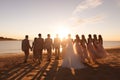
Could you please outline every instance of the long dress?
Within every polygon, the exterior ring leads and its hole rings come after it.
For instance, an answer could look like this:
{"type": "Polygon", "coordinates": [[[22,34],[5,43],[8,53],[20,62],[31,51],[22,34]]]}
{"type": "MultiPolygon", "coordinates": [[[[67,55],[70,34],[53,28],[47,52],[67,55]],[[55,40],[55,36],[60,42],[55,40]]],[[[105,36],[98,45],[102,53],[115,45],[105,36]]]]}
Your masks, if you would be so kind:
{"type": "Polygon", "coordinates": [[[89,57],[93,60],[97,59],[96,58],[96,51],[92,43],[92,39],[88,38],[88,42],[87,47],[89,55],[89,57]]]}
{"type": "Polygon", "coordinates": [[[39,51],[38,46],[36,41],[38,40],[36,39],[35,39],[32,45],[33,51],[33,56],[34,60],[39,59],[39,53],[40,55],[39,51]]]}
{"type": "Polygon", "coordinates": [[[84,59],[84,54],[82,48],[82,47],[79,41],[76,40],[74,43],[74,47],[75,53],[79,55],[81,62],[85,62],[84,59]]]}
{"type": "Polygon", "coordinates": [[[73,48],[73,44],[71,39],[68,39],[66,47],[66,52],[63,57],[62,67],[69,68],[80,69],[85,68],[84,64],[82,64],[77,53],[76,55],[73,48]]]}
{"type": "Polygon", "coordinates": [[[86,38],[84,41],[84,38],[81,42],[83,55],[84,61],[84,63],[87,58],[88,60],[88,54],[86,44],[86,38]]]}
{"type": "Polygon", "coordinates": [[[96,43],[98,42],[94,43],[94,46],[96,46],[96,48],[97,54],[96,52],[97,58],[104,58],[108,56],[108,54],[101,43],[96,43]]]}

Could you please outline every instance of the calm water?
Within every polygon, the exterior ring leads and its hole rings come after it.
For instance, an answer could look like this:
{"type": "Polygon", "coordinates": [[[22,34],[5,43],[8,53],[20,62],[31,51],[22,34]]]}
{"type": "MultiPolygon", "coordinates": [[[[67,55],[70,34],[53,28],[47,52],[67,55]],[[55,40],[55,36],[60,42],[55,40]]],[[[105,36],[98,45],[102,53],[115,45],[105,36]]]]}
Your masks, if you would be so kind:
{"type": "MultiPolygon", "coordinates": [[[[0,41],[0,53],[21,53],[22,52],[21,49],[21,41],[0,41]]],[[[104,47],[107,48],[113,48],[120,47],[120,41],[104,41],[104,47]]],[[[29,42],[32,43],[32,42],[33,41],[29,42]]]]}

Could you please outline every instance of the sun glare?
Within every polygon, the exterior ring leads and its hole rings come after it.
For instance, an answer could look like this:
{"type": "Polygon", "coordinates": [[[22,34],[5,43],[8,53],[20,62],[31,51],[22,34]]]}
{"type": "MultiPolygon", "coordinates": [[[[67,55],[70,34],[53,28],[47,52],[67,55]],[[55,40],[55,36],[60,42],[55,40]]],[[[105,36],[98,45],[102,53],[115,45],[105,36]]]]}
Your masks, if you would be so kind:
{"type": "Polygon", "coordinates": [[[69,28],[65,27],[59,27],[58,29],[57,27],[57,31],[56,29],[57,33],[61,39],[68,37],[67,36],[70,32],[69,28]]]}

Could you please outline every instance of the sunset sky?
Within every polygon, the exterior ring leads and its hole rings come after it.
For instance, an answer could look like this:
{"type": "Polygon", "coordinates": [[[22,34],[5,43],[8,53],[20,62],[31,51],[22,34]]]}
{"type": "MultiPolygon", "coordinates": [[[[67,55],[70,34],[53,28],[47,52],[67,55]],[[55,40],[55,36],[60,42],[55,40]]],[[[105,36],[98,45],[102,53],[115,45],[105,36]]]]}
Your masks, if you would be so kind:
{"type": "Polygon", "coordinates": [[[23,39],[24,37],[24,35],[28,34],[31,40],[32,39],[38,35],[36,34],[41,33],[45,39],[48,32],[53,38],[56,34],[56,33],[60,34],[61,37],[65,37],[69,32],[74,37],[75,34],[80,34],[78,35],[85,34],[85,35],[87,39],[88,34],[102,34],[104,39],[104,40],[115,41],[120,41],[120,0],[0,0],[0,36],[15,38],[19,39],[23,39]]]}

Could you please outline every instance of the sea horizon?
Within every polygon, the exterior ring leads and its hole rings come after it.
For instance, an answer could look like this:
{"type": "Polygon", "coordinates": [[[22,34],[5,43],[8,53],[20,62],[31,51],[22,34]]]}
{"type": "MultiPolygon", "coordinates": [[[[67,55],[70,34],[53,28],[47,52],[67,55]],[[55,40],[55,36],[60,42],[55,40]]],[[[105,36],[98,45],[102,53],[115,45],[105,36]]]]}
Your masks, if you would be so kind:
{"type": "MultiPolygon", "coordinates": [[[[21,46],[21,40],[16,40],[18,41],[0,41],[0,54],[5,53],[22,53],[21,46]]],[[[116,48],[120,48],[120,41],[105,41],[104,40],[103,45],[105,49],[116,48]]],[[[32,44],[33,40],[30,40],[30,44],[32,47],[32,44]]]]}

